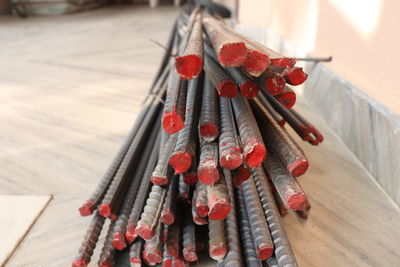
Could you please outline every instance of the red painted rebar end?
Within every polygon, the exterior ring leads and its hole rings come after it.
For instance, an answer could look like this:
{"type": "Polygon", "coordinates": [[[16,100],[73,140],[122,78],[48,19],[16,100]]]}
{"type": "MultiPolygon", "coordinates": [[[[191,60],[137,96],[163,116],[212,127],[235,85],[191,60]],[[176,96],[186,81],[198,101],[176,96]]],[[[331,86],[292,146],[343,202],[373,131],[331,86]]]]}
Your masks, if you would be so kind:
{"type": "Polygon", "coordinates": [[[111,208],[109,204],[102,204],[101,206],[100,204],[99,210],[99,214],[104,217],[106,217],[106,218],[111,216],[111,208]]]}
{"type": "Polygon", "coordinates": [[[85,260],[81,258],[72,262],[72,267],[86,267],[88,263],[85,261],[83,261],[85,260]]]}
{"type": "Polygon", "coordinates": [[[141,258],[136,256],[134,257],[132,257],[130,258],[130,262],[134,264],[142,264],[141,258]]]}
{"type": "Polygon", "coordinates": [[[253,148],[249,151],[244,151],[246,160],[249,166],[249,167],[254,168],[260,166],[264,160],[266,156],[266,149],[264,145],[256,141],[249,147],[253,148]]]}
{"type": "Polygon", "coordinates": [[[217,246],[218,245],[212,245],[209,249],[210,256],[214,259],[219,260],[224,258],[227,252],[227,249],[225,245],[221,245],[217,246]]]}
{"type": "Polygon", "coordinates": [[[243,157],[241,151],[241,147],[237,148],[234,147],[224,151],[220,158],[220,163],[221,167],[225,168],[230,170],[235,169],[242,165],[243,161],[243,157]]]}
{"type": "Polygon", "coordinates": [[[160,177],[152,176],[151,178],[150,176],[150,181],[155,185],[163,186],[164,185],[168,184],[169,181],[167,177],[160,177]]]}
{"type": "Polygon", "coordinates": [[[302,193],[297,193],[286,197],[287,202],[290,209],[295,210],[299,209],[299,207],[302,207],[307,200],[304,194],[302,193]]]}
{"type": "Polygon", "coordinates": [[[299,85],[305,82],[305,81],[308,77],[308,75],[304,72],[302,68],[298,67],[294,67],[287,72],[285,76],[286,81],[291,85],[295,85],[293,86],[299,85]]]}
{"type": "Polygon", "coordinates": [[[293,92],[289,92],[282,95],[278,98],[278,100],[284,107],[289,108],[293,107],[295,105],[296,101],[296,94],[293,92]]]}
{"type": "Polygon", "coordinates": [[[255,82],[249,81],[247,81],[240,85],[240,91],[242,95],[248,98],[252,98],[256,96],[257,95],[259,91],[259,87],[258,86],[255,82]]]}
{"type": "Polygon", "coordinates": [[[136,234],[134,226],[133,225],[133,229],[127,229],[125,235],[126,241],[130,244],[136,239],[138,235],[136,234]]]}
{"type": "Polygon", "coordinates": [[[257,249],[258,257],[261,260],[265,260],[271,257],[274,251],[274,248],[270,246],[265,246],[267,247],[261,247],[257,249]]]}
{"type": "Polygon", "coordinates": [[[299,159],[298,159],[287,167],[289,172],[291,173],[293,177],[297,177],[304,174],[307,170],[309,166],[309,162],[307,160],[299,159]]]}
{"type": "Polygon", "coordinates": [[[198,225],[203,225],[208,224],[208,222],[206,218],[204,217],[206,216],[202,217],[198,214],[193,214],[193,222],[198,225]]]}
{"type": "Polygon", "coordinates": [[[168,255],[172,256],[173,257],[178,257],[179,255],[179,244],[177,243],[171,243],[173,244],[168,244],[166,248],[168,255]]]}
{"type": "Polygon", "coordinates": [[[220,50],[218,56],[218,58],[221,64],[226,67],[238,67],[242,65],[245,61],[247,57],[247,49],[244,43],[243,42],[239,42],[237,43],[231,43],[223,45],[220,50]]]}
{"type": "Polygon", "coordinates": [[[203,217],[207,217],[209,212],[209,210],[208,206],[200,206],[198,207],[197,208],[197,212],[199,216],[203,217]]]}
{"type": "Polygon", "coordinates": [[[108,217],[112,220],[110,221],[116,221],[118,219],[118,215],[117,214],[113,214],[113,213],[108,217]]]}
{"type": "Polygon", "coordinates": [[[171,267],[172,265],[172,258],[167,258],[169,259],[163,260],[162,267],[171,267]]]}
{"type": "Polygon", "coordinates": [[[125,241],[125,236],[120,232],[115,232],[113,238],[112,243],[113,247],[120,251],[122,251],[127,245],[125,241]]]}
{"type": "Polygon", "coordinates": [[[82,205],[79,209],[80,215],[83,216],[88,216],[92,214],[93,212],[94,203],[90,200],[87,201],[87,202],[82,205]]]}
{"type": "Polygon", "coordinates": [[[155,233],[151,226],[147,225],[141,225],[137,227],[136,226],[135,232],[136,234],[146,240],[150,240],[154,235],[155,233]]]}
{"type": "Polygon", "coordinates": [[[271,63],[271,61],[268,55],[256,50],[250,50],[247,55],[247,57],[245,61],[242,66],[248,74],[249,74],[256,77],[260,76],[268,67],[271,63]]]}
{"type": "Polygon", "coordinates": [[[280,93],[285,87],[286,83],[285,79],[281,76],[277,75],[273,75],[275,76],[270,77],[265,80],[265,85],[264,83],[265,88],[270,94],[275,95],[280,93]]]}
{"type": "Polygon", "coordinates": [[[251,173],[249,169],[243,168],[239,168],[236,172],[234,178],[234,184],[235,186],[239,186],[250,177],[251,173]]]}
{"type": "Polygon", "coordinates": [[[162,220],[160,221],[166,225],[170,225],[173,224],[175,220],[175,216],[174,215],[170,209],[164,209],[161,214],[160,220],[162,220]]]}
{"type": "Polygon", "coordinates": [[[175,175],[178,174],[184,173],[186,171],[190,168],[192,160],[192,156],[187,152],[178,152],[171,156],[171,157],[169,160],[169,164],[173,167],[175,171],[175,175]]]}
{"type": "Polygon", "coordinates": [[[218,94],[222,97],[233,98],[237,97],[237,90],[238,90],[237,86],[232,80],[228,79],[225,79],[221,81],[217,87],[218,94]]]}
{"type": "Polygon", "coordinates": [[[219,135],[219,131],[215,124],[211,123],[205,123],[200,126],[200,135],[205,139],[208,141],[212,141],[219,135]]]}
{"type": "Polygon", "coordinates": [[[189,80],[198,76],[200,73],[202,69],[203,63],[201,58],[196,55],[185,55],[187,56],[177,57],[175,58],[176,62],[176,69],[179,74],[180,78],[183,79],[189,80]]]}
{"type": "Polygon", "coordinates": [[[189,185],[193,185],[197,182],[198,178],[197,174],[184,174],[184,182],[189,185]]]}
{"type": "Polygon", "coordinates": [[[203,183],[208,185],[212,185],[216,183],[220,178],[219,172],[217,168],[215,167],[200,167],[198,170],[198,177],[199,181],[203,183]]]}
{"type": "Polygon", "coordinates": [[[223,219],[227,217],[231,209],[231,207],[228,202],[227,204],[224,200],[224,202],[215,203],[209,211],[208,216],[210,219],[214,220],[218,220],[223,219]]]}
{"type": "Polygon", "coordinates": [[[279,58],[271,59],[271,65],[275,66],[279,66],[287,68],[293,68],[296,63],[296,59],[294,58],[288,58],[284,57],[286,58],[279,58]]]}
{"type": "Polygon", "coordinates": [[[149,265],[154,265],[162,262],[162,256],[160,251],[156,249],[151,249],[151,251],[144,251],[143,254],[143,258],[145,262],[149,265]]]}
{"type": "Polygon", "coordinates": [[[163,128],[168,134],[172,134],[177,132],[184,128],[184,121],[182,117],[177,113],[173,111],[169,112],[166,112],[163,117],[162,122],[163,128]]]}
{"type": "Polygon", "coordinates": [[[194,262],[198,260],[198,258],[195,248],[185,248],[183,249],[183,253],[184,259],[188,262],[194,262]]]}

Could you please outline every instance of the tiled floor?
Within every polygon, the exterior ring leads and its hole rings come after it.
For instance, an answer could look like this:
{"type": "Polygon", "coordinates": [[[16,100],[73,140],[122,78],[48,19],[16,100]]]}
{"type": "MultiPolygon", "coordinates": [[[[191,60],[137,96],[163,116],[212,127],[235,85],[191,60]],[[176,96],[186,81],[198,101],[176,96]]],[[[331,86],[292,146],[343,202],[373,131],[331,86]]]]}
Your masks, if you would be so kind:
{"type": "MultiPolygon", "coordinates": [[[[8,262],[7,266],[69,266],[91,218],[80,218],[76,209],[91,192],[115,154],[132,124],[161,58],[162,49],[150,42],[150,38],[164,42],[178,10],[165,6],[154,10],[131,6],[97,10],[68,16],[20,19],[0,17],[0,146],[0,194],[55,196],[8,262]]],[[[299,180],[309,196],[313,206],[309,220],[305,223],[290,214],[284,221],[300,266],[378,266],[389,267],[400,266],[400,212],[376,184],[362,166],[324,122],[302,99],[297,108],[320,128],[327,140],[319,147],[302,144],[311,162],[309,172],[299,180]]],[[[21,214],[30,209],[28,205],[20,209],[21,214]]],[[[0,227],[7,221],[1,218],[0,227]]],[[[93,266],[98,261],[94,255],[93,266]]]]}

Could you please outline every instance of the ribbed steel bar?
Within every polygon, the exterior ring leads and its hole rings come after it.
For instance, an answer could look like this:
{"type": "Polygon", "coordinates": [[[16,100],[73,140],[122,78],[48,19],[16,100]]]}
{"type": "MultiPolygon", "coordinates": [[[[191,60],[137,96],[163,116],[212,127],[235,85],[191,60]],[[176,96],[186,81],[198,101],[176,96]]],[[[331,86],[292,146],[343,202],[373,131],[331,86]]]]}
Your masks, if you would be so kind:
{"type": "Polygon", "coordinates": [[[131,267],[138,267],[142,266],[142,259],[141,255],[143,250],[144,242],[144,240],[142,239],[136,239],[132,244],[130,248],[130,252],[129,255],[130,259],[130,263],[131,267]]]}
{"type": "Polygon", "coordinates": [[[171,267],[172,265],[172,257],[169,255],[168,254],[166,250],[165,245],[164,246],[163,259],[162,263],[162,267],[171,267]]]}
{"type": "Polygon", "coordinates": [[[323,142],[324,138],[320,132],[316,129],[316,127],[303,117],[303,116],[293,109],[289,110],[303,125],[304,126],[299,126],[302,131],[304,132],[304,136],[303,139],[313,145],[319,145],[319,143],[323,142]]]}
{"type": "Polygon", "coordinates": [[[100,254],[98,264],[99,267],[106,267],[113,266],[114,264],[114,255],[116,250],[115,249],[112,244],[113,227],[115,222],[116,221],[112,221],[110,225],[106,236],[104,242],[103,247],[100,254]]]}
{"type": "Polygon", "coordinates": [[[197,133],[198,115],[199,113],[196,107],[199,103],[199,91],[198,87],[202,84],[200,83],[198,78],[189,81],[187,96],[185,117],[184,128],[180,131],[179,131],[177,139],[172,155],[169,160],[169,164],[174,168],[176,174],[180,174],[186,172],[190,167],[197,148],[197,133]]]}
{"type": "Polygon", "coordinates": [[[161,213],[160,221],[166,225],[170,225],[174,223],[175,219],[176,212],[177,206],[178,183],[178,177],[174,176],[171,180],[170,184],[168,186],[168,190],[164,204],[163,209],[161,213]]]}
{"type": "Polygon", "coordinates": [[[197,157],[195,157],[192,159],[192,163],[189,169],[183,174],[184,176],[184,182],[189,185],[194,185],[198,181],[197,170],[197,157]]]}
{"type": "Polygon", "coordinates": [[[245,257],[246,266],[251,267],[260,267],[262,266],[261,262],[258,258],[257,252],[255,246],[253,237],[251,232],[251,228],[247,212],[245,203],[242,192],[238,186],[235,191],[236,191],[237,200],[238,206],[238,215],[239,213],[238,220],[240,229],[240,233],[241,241],[243,249],[243,253],[245,257]]]}
{"type": "Polygon", "coordinates": [[[230,212],[231,208],[229,197],[225,183],[222,178],[218,182],[213,185],[206,185],[207,193],[207,201],[209,209],[208,217],[212,220],[220,220],[226,218],[230,212]]]}
{"type": "Polygon", "coordinates": [[[238,67],[242,65],[246,59],[247,55],[247,49],[243,41],[235,35],[228,31],[223,27],[223,23],[209,16],[203,16],[203,24],[208,37],[217,56],[220,64],[225,67],[238,67]]]}
{"type": "Polygon", "coordinates": [[[205,75],[204,82],[201,110],[199,124],[199,136],[203,139],[208,142],[214,141],[218,137],[219,133],[219,127],[218,104],[218,99],[216,90],[207,75],[205,75]]]}
{"type": "Polygon", "coordinates": [[[272,256],[274,248],[271,236],[264,214],[263,208],[260,201],[257,190],[256,186],[252,177],[241,184],[242,191],[249,220],[252,234],[254,241],[255,247],[257,251],[258,258],[261,260],[265,260],[272,256]]]}
{"type": "Polygon", "coordinates": [[[201,152],[200,155],[200,159],[198,169],[198,177],[199,181],[205,184],[211,185],[216,183],[220,178],[218,166],[218,147],[216,142],[210,142],[202,141],[200,144],[200,148],[201,152]]]}
{"type": "Polygon", "coordinates": [[[184,181],[184,177],[181,173],[181,175],[179,175],[178,195],[178,199],[181,203],[182,202],[190,204],[190,185],[186,184],[184,181]]]}
{"type": "Polygon", "coordinates": [[[217,91],[219,96],[233,98],[238,95],[238,88],[236,84],[233,80],[219,64],[207,53],[204,57],[204,70],[206,74],[217,91]]]}
{"type": "Polygon", "coordinates": [[[169,135],[168,140],[160,149],[161,154],[160,152],[158,159],[157,164],[150,178],[151,182],[156,185],[162,186],[168,184],[169,182],[169,177],[168,175],[170,167],[169,168],[168,162],[172,153],[174,148],[177,141],[178,133],[174,133],[176,134],[169,135]]]}
{"type": "Polygon", "coordinates": [[[253,81],[248,77],[236,68],[226,68],[227,73],[229,74],[238,85],[241,93],[244,96],[248,98],[252,98],[257,95],[259,91],[259,87],[256,82],[253,81]]]}
{"type": "Polygon", "coordinates": [[[228,170],[224,170],[224,176],[231,205],[231,210],[225,220],[226,234],[227,239],[228,251],[223,261],[223,266],[230,267],[243,266],[243,261],[241,253],[241,247],[240,243],[239,232],[237,222],[237,216],[236,212],[234,191],[232,178],[231,174],[228,170]]]}
{"type": "Polygon", "coordinates": [[[190,35],[187,45],[184,51],[180,56],[176,57],[176,67],[177,71],[182,79],[192,79],[196,77],[200,74],[203,65],[204,45],[203,37],[202,20],[202,12],[198,12],[196,16],[194,24],[192,29],[190,35]]]}
{"type": "Polygon", "coordinates": [[[88,265],[90,261],[97,243],[102,229],[105,221],[105,217],[101,216],[96,212],[93,216],[80,247],[79,251],[72,264],[72,267],[83,267],[88,265]]]}
{"type": "Polygon", "coordinates": [[[264,92],[274,95],[281,93],[284,88],[285,88],[286,82],[284,78],[279,74],[268,70],[261,75],[261,76],[256,79],[257,83],[260,85],[264,92]]]}
{"type": "Polygon", "coordinates": [[[280,266],[291,267],[297,266],[297,263],[285,231],[284,227],[281,222],[275,202],[268,183],[266,175],[262,167],[259,167],[252,170],[253,177],[256,184],[259,196],[264,209],[265,216],[269,225],[275,247],[275,256],[280,266]]]}
{"type": "Polygon", "coordinates": [[[184,258],[187,262],[196,262],[198,259],[198,257],[196,249],[196,245],[195,226],[193,222],[192,217],[190,206],[185,206],[184,212],[183,227],[183,235],[182,233],[183,247],[182,254],[184,258]]]}
{"type": "Polygon", "coordinates": [[[150,158],[153,151],[154,144],[159,137],[160,120],[157,118],[155,126],[151,132],[141,158],[137,166],[126,194],[124,194],[122,206],[119,214],[114,226],[113,241],[113,246],[119,250],[123,250],[127,245],[125,237],[126,227],[129,215],[134,201],[138,192],[139,187],[143,179],[143,177],[148,161],[150,158]]]}
{"type": "Polygon", "coordinates": [[[198,225],[204,225],[208,224],[208,220],[207,217],[203,217],[198,214],[196,209],[192,204],[192,212],[193,222],[198,225]]]}
{"type": "Polygon", "coordinates": [[[207,197],[207,190],[206,185],[200,182],[197,182],[193,196],[193,206],[199,216],[203,217],[207,217],[209,211],[207,197]]]}
{"type": "Polygon", "coordinates": [[[173,224],[169,225],[168,228],[166,243],[166,248],[168,255],[172,256],[173,257],[178,257],[180,252],[181,238],[181,234],[182,228],[181,230],[182,223],[182,219],[181,217],[182,213],[181,208],[180,206],[178,210],[179,214],[176,218],[173,224]]]}
{"type": "Polygon", "coordinates": [[[220,96],[219,101],[221,127],[221,133],[218,140],[219,144],[219,160],[221,167],[232,170],[238,168],[242,164],[243,160],[242,149],[239,143],[239,138],[236,130],[235,121],[230,101],[226,98],[220,96]]]}
{"type": "Polygon", "coordinates": [[[212,259],[217,260],[222,260],[225,256],[227,253],[228,249],[227,245],[226,232],[225,227],[224,220],[209,220],[209,225],[208,223],[209,231],[209,255],[212,259]]]}
{"type": "Polygon", "coordinates": [[[264,162],[264,167],[279,194],[279,195],[286,205],[291,209],[296,210],[304,204],[306,200],[306,196],[303,190],[297,182],[283,166],[273,153],[269,153],[268,157],[264,162]]]}
{"type": "Polygon", "coordinates": [[[254,103],[258,106],[255,110],[255,112],[257,108],[260,112],[257,117],[265,142],[270,145],[270,146],[279,158],[284,165],[287,170],[295,177],[299,176],[305,173],[308,168],[309,164],[308,160],[304,154],[303,150],[300,147],[289,135],[286,130],[279,126],[274,119],[269,111],[265,108],[269,103],[267,99],[260,94],[254,99],[254,103]]]}
{"type": "MultiPolygon", "coordinates": [[[[148,197],[151,189],[152,184],[149,179],[152,172],[156,164],[160,148],[161,136],[157,140],[153,147],[151,154],[146,166],[140,186],[138,190],[139,194],[137,194],[132,208],[130,212],[126,227],[126,231],[125,236],[127,242],[132,243],[136,239],[137,235],[135,232],[135,229],[145,205],[147,197],[148,197]]],[[[162,129],[161,131],[160,135],[162,135],[162,129]]]]}
{"type": "Polygon", "coordinates": [[[163,228],[163,224],[159,223],[156,229],[154,236],[150,239],[145,241],[144,245],[143,254],[142,252],[144,262],[148,265],[154,265],[158,263],[161,263],[163,259],[163,245],[162,238],[163,228]]]}
{"type": "Polygon", "coordinates": [[[243,145],[243,154],[249,166],[253,168],[259,166],[266,157],[266,149],[263,141],[256,121],[247,99],[240,96],[231,100],[237,124],[238,125],[241,142],[243,145]]]}

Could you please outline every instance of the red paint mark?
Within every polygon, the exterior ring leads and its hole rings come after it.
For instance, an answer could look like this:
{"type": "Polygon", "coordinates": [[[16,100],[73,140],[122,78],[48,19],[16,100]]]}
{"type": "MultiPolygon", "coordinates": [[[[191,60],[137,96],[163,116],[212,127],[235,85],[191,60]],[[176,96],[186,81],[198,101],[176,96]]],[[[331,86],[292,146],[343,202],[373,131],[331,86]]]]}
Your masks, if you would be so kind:
{"type": "Polygon", "coordinates": [[[132,224],[128,226],[125,234],[126,241],[130,244],[136,239],[138,235],[136,234],[135,229],[135,225],[132,224]]]}
{"type": "Polygon", "coordinates": [[[267,246],[263,247],[259,247],[257,250],[258,258],[261,260],[265,260],[271,257],[274,251],[274,248],[271,246],[267,246]]]}
{"type": "Polygon", "coordinates": [[[235,172],[234,176],[234,180],[233,181],[235,186],[239,186],[250,177],[251,173],[250,169],[243,167],[239,167],[235,172]]]}
{"type": "Polygon", "coordinates": [[[289,108],[293,107],[296,102],[296,95],[293,91],[289,91],[287,92],[286,92],[277,96],[278,101],[284,106],[284,107],[289,108]]]}
{"type": "Polygon", "coordinates": [[[136,226],[135,232],[136,234],[146,240],[150,240],[154,235],[155,233],[151,226],[147,225],[141,225],[137,227],[136,226]]]}
{"type": "Polygon", "coordinates": [[[168,134],[172,134],[175,133],[184,128],[184,119],[180,114],[175,111],[169,111],[171,112],[166,112],[163,116],[162,122],[163,128],[168,134]]]}
{"type": "Polygon", "coordinates": [[[287,167],[289,172],[290,172],[293,177],[297,177],[305,173],[307,170],[309,166],[309,162],[306,160],[302,159],[298,159],[287,167]]]}
{"type": "Polygon", "coordinates": [[[92,214],[93,212],[94,203],[90,200],[88,200],[81,208],[80,206],[79,211],[81,216],[88,216],[92,214]]]}
{"type": "Polygon", "coordinates": [[[125,239],[124,235],[120,232],[115,232],[113,238],[112,243],[113,247],[120,251],[122,251],[127,245],[125,241],[125,239]]]}
{"type": "Polygon", "coordinates": [[[230,43],[223,45],[219,51],[218,56],[218,58],[221,64],[226,67],[238,67],[242,65],[245,61],[247,57],[247,49],[244,43],[242,42],[238,42],[240,43],[230,43]]]}
{"type": "Polygon", "coordinates": [[[110,217],[111,215],[111,208],[109,204],[102,204],[101,206],[100,204],[99,210],[99,214],[104,217],[110,217]]]}
{"type": "Polygon", "coordinates": [[[209,250],[209,252],[213,259],[223,259],[225,256],[227,252],[227,249],[225,245],[221,244],[219,246],[215,245],[212,245],[209,250]]]}
{"type": "Polygon", "coordinates": [[[88,263],[86,262],[81,258],[81,259],[76,260],[72,262],[72,267],[86,267],[88,263]]]}
{"type": "Polygon", "coordinates": [[[162,267],[171,267],[172,265],[172,258],[167,258],[169,259],[164,259],[162,265],[162,267]]]}
{"type": "Polygon", "coordinates": [[[169,181],[167,177],[160,177],[152,176],[150,179],[153,184],[161,186],[168,184],[169,181]]]}
{"type": "Polygon", "coordinates": [[[172,256],[173,257],[178,257],[179,255],[179,245],[176,243],[168,243],[166,247],[166,248],[168,255],[172,256]]]}
{"type": "Polygon", "coordinates": [[[271,65],[284,67],[287,68],[293,68],[296,62],[296,59],[292,58],[274,58],[276,59],[271,59],[271,65]]]}
{"type": "Polygon", "coordinates": [[[134,264],[142,264],[141,258],[137,256],[132,257],[130,258],[130,262],[134,264]]]}
{"type": "Polygon", "coordinates": [[[242,66],[247,73],[253,76],[257,77],[261,75],[268,67],[271,63],[269,56],[265,54],[260,51],[251,49],[252,50],[248,50],[247,58],[246,59],[242,66]]]}
{"type": "Polygon", "coordinates": [[[223,79],[219,84],[217,88],[218,94],[223,97],[225,97],[232,98],[237,97],[238,91],[237,85],[230,79],[223,79]]]}
{"type": "Polygon", "coordinates": [[[199,214],[195,213],[197,214],[193,214],[193,222],[198,225],[203,225],[208,224],[208,223],[207,219],[202,217],[199,214]]]}
{"type": "Polygon", "coordinates": [[[300,208],[302,204],[303,206],[306,201],[307,201],[306,197],[303,192],[299,193],[298,193],[287,195],[285,197],[287,201],[289,208],[295,210],[299,209],[299,206],[300,208]]]}
{"type": "Polygon", "coordinates": [[[243,162],[243,156],[241,152],[241,148],[239,147],[234,147],[227,149],[222,153],[221,152],[220,163],[221,167],[225,168],[230,170],[238,168],[243,162]]]}
{"type": "Polygon", "coordinates": [[[256,96],[257,95],[259,91],[259,87],[258,86],[255,82],[249,81],[246,82],[240,85],[240,91],[242,95],[248,98],[252,98],[256,96]]]}
{"type": "Polygon", "coordinates": [[[155,248],[148,251],[143,251],[143,260],[144,260],[146,264],[150,265],[154,265],[162,262],[162,256],[160,251],[155,248]]]}
{"type": "Polygon", "coordinates": [[[209,213],[209,209],[208,206],[200,205],[198,206],[197,207],[197,212],[199,216],[203,217],[207,217],[208,213],[209,213]]]}
{"type": "Polygon", "coordinates": [[[285,87],[286,83],[285,79],[281,76],[276,74],[273,74],[265,80],[264,88],[265,86],[265,88],[270,94],[275,95],[280,93],[285,87]]]}
{"type": "Polygon", "coordinates": [[[184,79],[189,80],[194,78],[198,76],[200,73],[202,69],[203,64],[202,59],[198,57],[200,56],[194,55],[185,55],[187,56],[177,57],[175,58],[176,62],[176,69],[179,74],[181,79],[184,79]]]}
{"type": "Polygon", "coordinates": [[[198,178],[197,174],[184,174],[184,178],[183,178],[185,183],[189,185],[193,185],[197,182],[198,178]]]}
{"type": "MultiPolygon", "coordinates": [[[[249,143],[248,147],[251,148],[249,151],[245,151],[245,155],[246,160],[249,166],[249,167],[254,168],[260,166],[266,157],[266,149],[264,145],[260,142],[256,141],[250,141],[245,143],[249,143]]],[[[245,145],[245,150],[246,150],[247,145],[245,145]]]]}
{"type": "MultiPolygon", "coordinates": [[[[219,172],[217,168],[217,167],[200,166],[198,169],[198,177],[199,181],[203,183],[208,185],[212,185],[216,183],[220,178],[219,172]]],[[[207,165],[207,163],[204,164],[207,165]]]]}
{"type": "Polygon", "coordinates": [[[286,80],[290,85],[299,85],[303,83],[304,83],[308,76],[303,70],[302,68],[298,67],[292,67],[284,76],[286,80]]]}
{"type": "Polygon", "coordinates": [[[183,251],[183,255],[185,260],[189,262],[194,262],[198,260],[198,257],[196,253],[195,248],[191,247],[189,248],[184,248],[183,251]]]}
{"type": "Polygon", "coordinates": [[[184,173],[185,172],[190,168],[192,161],[192,156],[187,152],[178,152],[171,156],[171,157],[169,160],[169,164],[173,167],[175,171],[175,175],[178,174],[184,173]]]}
{"type": "Polygon", "coordinates": [[[219,135],[219,131],[215,124],[211,123],[205,123],[200,126],[200,135],[206,138],[214,139],[219,135]]]}
{"type": "Polygon", "coordinates": [[[171,211],[170,209],[163,209],[160,219],[162,223],[166,224],[164,225],[169,225],[173,224],[175,220],[175,216],[174,215],[171,211]]]}

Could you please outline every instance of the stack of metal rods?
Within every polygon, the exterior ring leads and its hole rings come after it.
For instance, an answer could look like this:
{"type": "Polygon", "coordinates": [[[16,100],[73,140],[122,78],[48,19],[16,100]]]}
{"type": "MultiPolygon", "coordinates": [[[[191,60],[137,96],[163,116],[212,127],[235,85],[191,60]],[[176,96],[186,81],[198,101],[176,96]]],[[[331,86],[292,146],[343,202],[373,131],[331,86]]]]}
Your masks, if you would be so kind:
{"type": "Polygon", "coordinates": [[[208,256],[222,266],[297,266],[296,260],[280,218],[292,210],[301,218],[307,219],[311,206],[306,194],[296,179],[307,171],[309,163],[302,149],[285,128],[288,124],[301,139],[315,146],[324,140],[322,135],[312,124],[292,108],[297,97],[289,85],[298,85],[304,82],[308,76],[295,65],[295,59],[286,57],[233,31],[208,8],[204,6],[187,5],[177,19],[171,32],[165,55],[136,122],[106,173],[93,193],[79,210],[82,216],[94,215],[72,266],[77,267],[87,266],[90,261],[106,220],[110,222],[98,262],[98,266],[113,266],[119,251],[128,252],[131,266],[153,265],[172,266],[188,266],[192,263],[202,262],[201,251],[208,251],[208,256]]]}

